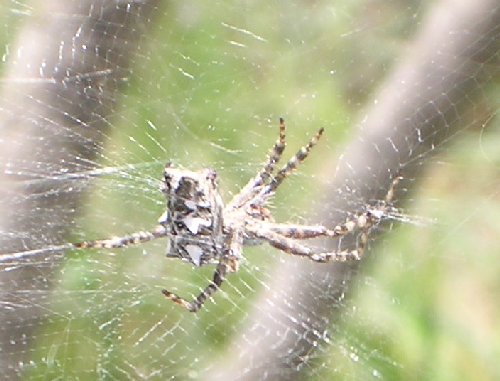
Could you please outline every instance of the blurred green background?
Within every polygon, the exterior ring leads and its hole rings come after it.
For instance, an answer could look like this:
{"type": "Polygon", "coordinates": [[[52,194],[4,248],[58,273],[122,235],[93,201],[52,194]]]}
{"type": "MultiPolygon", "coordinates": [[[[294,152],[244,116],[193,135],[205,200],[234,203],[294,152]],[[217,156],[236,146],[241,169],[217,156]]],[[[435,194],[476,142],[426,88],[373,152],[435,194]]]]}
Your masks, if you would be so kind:
{"type": "MultiPolygon", "coordinates": [[[[124,169],[97,180],[88,199],[88,211],[73,239],[101,238],[152,227],[165,206],[158,188],[164,163],[168,160],[187,168],[213,167],[219,172],[225,199],[234,194],[259,167],[276,138],[278,116],[285,116],[288,126],[289,156],[322,125],[328,134],[300,171],[286,184],[274,202],[278,221],[301,217],[320,185],[329,181],[314,174],[324,161],[341,154],[343,142],[355,133],[354,124],[378,87],[404,55],[409,42],[432,7],[418,1],[329,1],[210,3],[171,1],[164,7],[152,33],[143,41],[117,115],[100,166],[124,169]]],[[[308,369],[309,380],[500,380],[499,272],[500,268],[499,144],[498,120],[493,118],[485,129],[478,120],[464,120],[464,126],[480,126],[463,132],[433,159],[408,206],[411,213],[437,220],[425,227],[401,224],[373,248],[351,298],[343,306],[342,318],[332,322],[330,343],[322,343],[308,369]]],[[[266,284],[274,266],[279,265],[279,255],[268,256],[268,248],[250,248],[245,251],[248,261],[204,312],[194,317],[164,303],[158,290],[173,284],[183,295],[193,294],[207,283],[213,269],[193,269],[186,264],[163,260],[164,242],[157,242],[125,250],[127,255],[80,252],[71,253],[61,273],[59,286],[53,297],[52,317],[38,334],[28,379],[122,379],[150,374],[152,379],[195,379],[186,369],[205,369],[235,336],[253,298],[266,284]],[[152,372],[160,368],[161,376],[152,372]]],[[[23,21],[11,14],[0,21],[9,33],[23,21]]],[[[498,99],[498,86],[483,90],[498,99]]],[[[5,48],[12,37],[2,33],[0,39],[5,48]]],[[[14,9],[14,2],[6,2],[5,9],[14,9]]]]}

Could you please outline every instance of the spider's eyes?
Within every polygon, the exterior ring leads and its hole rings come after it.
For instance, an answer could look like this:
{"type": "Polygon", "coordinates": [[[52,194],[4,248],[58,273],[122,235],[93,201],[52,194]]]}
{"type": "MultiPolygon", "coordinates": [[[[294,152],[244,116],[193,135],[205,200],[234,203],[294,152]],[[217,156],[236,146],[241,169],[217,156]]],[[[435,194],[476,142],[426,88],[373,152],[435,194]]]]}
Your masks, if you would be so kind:
{"type": "Polygon", "coordinates": [[[185,229],[185,225],[184,223],[180,221],[176,221],[175,224],[178,229],[185,229]]]}
{"type": "Polygon", "coordinates": [[[218,181],[218,177],[216,171],[209,169],[208,168],[206,176],[206,180],[210,181],[214,186],[217,186],[218,181]]]}

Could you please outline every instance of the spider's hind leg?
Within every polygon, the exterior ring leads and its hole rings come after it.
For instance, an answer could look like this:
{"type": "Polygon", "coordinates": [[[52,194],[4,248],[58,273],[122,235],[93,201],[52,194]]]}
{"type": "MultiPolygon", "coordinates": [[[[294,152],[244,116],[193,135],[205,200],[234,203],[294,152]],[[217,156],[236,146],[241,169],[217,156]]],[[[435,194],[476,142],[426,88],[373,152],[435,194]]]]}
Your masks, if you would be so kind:
{"type": "Polygon", "coordinates": [[[347,234],[349,232],[347,228],[337,227],[333,230],[321,225],[311,225],[289,224],[278,223],[266,221],[259,221],[258,222],[263,229],[269,230],[284,237],[294,239],[309,239],[321,237],[336,237],[347,234]]]}
{"type": "Polygon", "coordinates": [[[230,265],[224,261],[220,261],[214,273],[212,282],[196,297],[193,301],[189,302],[185,299],[167,290],[162,290],[163,295],[168,299],[192,312],[197,312],[203,305],[208,298],[216,292],[224,281],[227,272],[230,265]]]}
{"type": "Polygon", "coordinates": [[[250,229],[255,236],[267,241],[272,246],[289,254],[304,257],[316,262],[325,262],[336,261],[340,262],[356,260],[360,260],[363,256],[368,239],[368,235],[367,231],[362,231],[359,237],[357,247],[353,249],[340,250],[328,252],[315,252],[312,248],[305,246],[293,239],[288,238],[272,231],[255,227],[251,227],[250,229]]]}

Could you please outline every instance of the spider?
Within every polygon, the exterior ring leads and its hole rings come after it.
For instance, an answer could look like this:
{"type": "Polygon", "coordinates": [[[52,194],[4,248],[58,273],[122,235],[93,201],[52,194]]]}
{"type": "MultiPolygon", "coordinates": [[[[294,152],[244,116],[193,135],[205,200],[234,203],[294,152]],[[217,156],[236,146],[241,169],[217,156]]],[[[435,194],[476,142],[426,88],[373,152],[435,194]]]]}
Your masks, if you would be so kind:
{"type": "Polygon", "coordinates": [[[218,181],[216,172],[210,169],[192,171],[176,168],[170,163],[166,164],[161,189],[167,200],[166,210],[158,220],[158,226],[151,231],[142,231],[120,237],[69,244],[73,248],[120,248],[164,237],[168,238],[167,257],[181,259],[198,267],[208,264],[216,264],[212,282],[191,302],[167,290],[162,290],[163,296],[191,312],[197,312],[203,305],[220,287],[229,272],[237,272],[239,263],[243,257],[243,246],[267,242],[272,246],[286,253],[304,257],[316,262],[359,260],[363,255],[371,228],[390,214],[394,189],[400,178],[395,177],[384,200],[349,217],[346,222],[331,229],[320,225],[305,225],[276,223],[266,205],[277,189],[292,171],[305,160],[324,132],[323,127],[280,170],[274,171],[285,149],[285,119],[279,118],[279,136],[263,167],[233,198],[228,204],[224,205],[218,189],[218,181]],[[336,238],[359,231],[355,249],[319,252],[303,244],[302,240],[320,237],[336,238]]]}

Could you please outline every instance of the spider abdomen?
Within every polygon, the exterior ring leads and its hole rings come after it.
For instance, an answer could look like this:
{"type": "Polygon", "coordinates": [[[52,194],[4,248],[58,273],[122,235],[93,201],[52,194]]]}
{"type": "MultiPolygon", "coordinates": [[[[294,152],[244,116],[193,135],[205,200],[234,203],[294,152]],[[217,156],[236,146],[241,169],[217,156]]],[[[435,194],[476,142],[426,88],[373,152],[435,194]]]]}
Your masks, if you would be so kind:
{"type": "Polygon", "coordinates": [[[167,164],[164,174],[164,183],[162,189],[167,199],[167,210],[160,218],[158,222],[170,231],[169,242],[167,253],[167,257],[180,258],[197,266],[201,266],[212,262],[219,257],[224,248],[223,219],[223,204],[217,188],[216,174],[213,170],[205,169],[195,172],[174,168],[167,164]]]}

